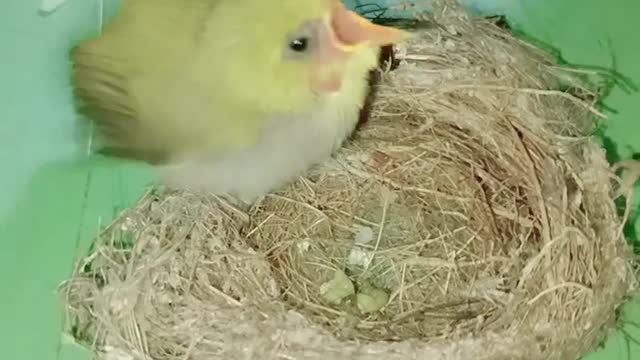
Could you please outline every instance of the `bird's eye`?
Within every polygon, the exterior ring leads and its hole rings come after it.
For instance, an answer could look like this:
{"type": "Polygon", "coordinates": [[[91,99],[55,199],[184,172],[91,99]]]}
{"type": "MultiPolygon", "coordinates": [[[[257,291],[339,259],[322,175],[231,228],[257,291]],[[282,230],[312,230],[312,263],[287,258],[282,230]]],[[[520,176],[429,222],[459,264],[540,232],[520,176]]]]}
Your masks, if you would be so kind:
{"type": "Polygon", "coordinates": [[[302,52],[306,51],[308,47],[309,39],[306,37],[300,37],[290,42],[289,45],[290,49],[296,52],[302,52]]]}

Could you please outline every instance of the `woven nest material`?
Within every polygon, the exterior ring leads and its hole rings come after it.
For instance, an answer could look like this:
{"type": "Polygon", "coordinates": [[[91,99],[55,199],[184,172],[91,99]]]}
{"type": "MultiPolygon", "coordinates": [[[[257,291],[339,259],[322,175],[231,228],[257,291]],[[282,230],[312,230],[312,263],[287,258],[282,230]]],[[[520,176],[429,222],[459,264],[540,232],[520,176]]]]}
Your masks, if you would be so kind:
{"type": "Polygon", "coordinates": [[[590,136],[596,127],[598,94],[584,80],[586,73],[558,68],[551,56],[517,39],[488,20],[435,16],[441,26],[417,31],[417,37],[399,49],[400,68],[383,75],[370,120],[335,157],[278,193],[271,194],[245,210],[219,197],[153,190],[98,237],[89,256],[81,260],[75,274],[62,288],[73,336],[105,359],[203,360],[222,359],[573,359],[595,348],[614,324],[616,310],[636,286],[631,252],[622,234],[623,219],[618,216],[614,202],[616,179],[598,142],[590,136]]]}

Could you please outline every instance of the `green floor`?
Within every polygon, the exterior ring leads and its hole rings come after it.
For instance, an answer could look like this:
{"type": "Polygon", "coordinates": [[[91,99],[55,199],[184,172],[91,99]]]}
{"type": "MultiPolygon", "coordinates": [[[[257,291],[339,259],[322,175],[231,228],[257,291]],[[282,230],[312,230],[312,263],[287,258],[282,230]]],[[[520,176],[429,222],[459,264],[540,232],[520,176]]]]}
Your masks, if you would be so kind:
{"type": "MultiPolygon", "coordinates": [[[[88,360],[87,353],[67,343],[60,333],[62,315],[55,290],[60,281],[67,277],[77,256],[81,255],[101,224],[107,224],[119,210],[135,202],[149,178],[144,169],[125,163],[87,158],[87,141],[74,133],[76,119],[72,111],[68,80],[68,51],[76,41],[97,31],[100,15],[98,0],[73,0],[59,12],[44,18],[37,14],[39,0],[3,0],[0,10],[0,159],[4,167],[0,173],[0,282],[4,285],[0,303],[0,358],[10,360],[88,360]]],[[[485,2],[485,7],[503,9],[521,30],[561,49],[565,58],[572,63],[607,66],[615,65],[618,71],[640,83],[640,25],[635,25],[640,11],[640,0],[522,0],[485,2]]],[[[606,104],[620,112],[611,118],[607,135],[614,140],[619,157],[625,158],[640,150],[638,116],[640,112],[640,94],[628,95],[615,91],[606,104]]],[[[640,329],[631,323],[640,323],[640,304],[633,302],[626,309],[625,337],[620,331],[610,338],[605,347],[587,359],[640,359],[640,344],[625,339],[640,338],[640,329]]],[[[105,0],[107,17],[116,8],[113,1],[105,0]]]]}

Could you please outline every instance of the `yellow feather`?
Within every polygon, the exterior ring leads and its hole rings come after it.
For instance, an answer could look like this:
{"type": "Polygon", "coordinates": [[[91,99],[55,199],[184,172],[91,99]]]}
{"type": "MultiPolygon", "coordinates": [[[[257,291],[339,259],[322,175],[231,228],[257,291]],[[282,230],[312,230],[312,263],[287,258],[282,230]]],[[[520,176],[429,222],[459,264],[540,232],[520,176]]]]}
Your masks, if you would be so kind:
{"type": "Polygon", "coordinates": [[[318,96],[310,87],[311,61],[288,61],[282,57],[288,45],[287,38],[309,20],[321,19],[329,14],[332,3],[328,0],[276,0],[124,0],[120,12],[99,37],[80,44],[74,51],[74,89],[84,107],[96,122],[111,153],[163,165],[160,169],[166,179],[181,187],[202,188],[216,192],[233,192],[250,196],[264,193],[325,158],[338,148],[354,129],[368,89],[367,79],[368,71],[376,66],[379,48],[364,44],[357,46],[338,70],[342,75],[342,87],[337,94],[318,96]]]}

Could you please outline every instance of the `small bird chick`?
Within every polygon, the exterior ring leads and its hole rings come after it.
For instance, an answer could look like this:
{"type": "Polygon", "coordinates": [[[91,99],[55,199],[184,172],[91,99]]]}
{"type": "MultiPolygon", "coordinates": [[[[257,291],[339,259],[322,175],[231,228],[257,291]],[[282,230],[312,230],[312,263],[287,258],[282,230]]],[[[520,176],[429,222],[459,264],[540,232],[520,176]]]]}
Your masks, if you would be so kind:
{"type": "Polygon", "coordinates": [[[94,121],[104,154],[146,162],[153,165],[164,183],[175,188],[233,195],[248,201],[277,189],[328,157],[339,148],[355,128],[368,91],[368,73],[377,66],[380,48],[408,38],[408,33],[395,28],[376,25],[346,8],[339,0],[124,0],[119,12],[98,37],[83,42],[73,50],[73,86],[82,110],[94,121]]]}

